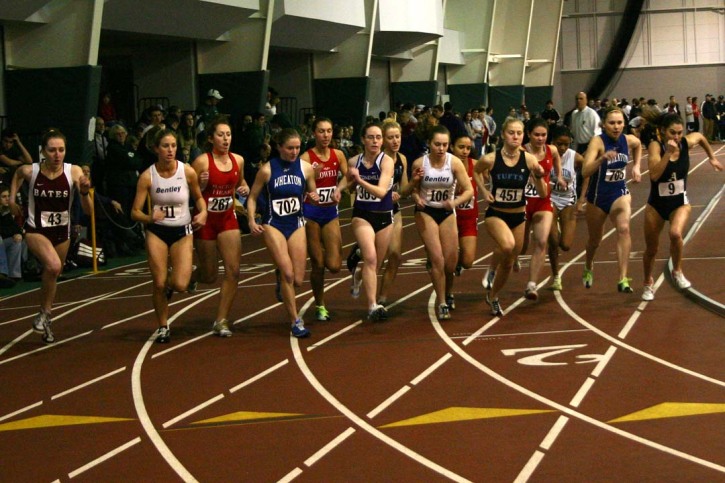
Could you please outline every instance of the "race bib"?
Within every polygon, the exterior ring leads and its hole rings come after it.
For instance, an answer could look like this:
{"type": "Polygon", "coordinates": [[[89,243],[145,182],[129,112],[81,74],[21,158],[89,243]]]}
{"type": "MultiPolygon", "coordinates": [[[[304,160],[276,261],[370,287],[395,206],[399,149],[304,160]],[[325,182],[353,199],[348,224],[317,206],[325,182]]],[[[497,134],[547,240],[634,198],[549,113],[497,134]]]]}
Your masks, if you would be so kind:
{"type": "Polygon", "coordinates": [[[233,201],[231,197],[227,196],[228,197],[210,197],[208,200],[208,211],[213,212],[224,212],[230,209],[233,205],[233,201]]]}
{"type": "Polygon", "coordinates": [[[285,216],[294,214],[299,212],[301,207],[299,198],[295,197],[291,197],[283,199],[273,200],[272,205],[274,213],[279,216],[285,216]]]}
{"type": "Polygon", "coordinates": [[[163,218],[167,219],[171,220],[176,219],[176,213],[177,205],[159,205],[154,207],[156,208],[154,209],[159,209],[163,211],[165,216],[163,218]]]}
{"type": "Polygon", "coordinates": [[[377,202],[382,200],[373,194],[364,189],[362,186],[358,185],[356,188],[356,200],[364,202],[377,202]]]}
{"type": "Polygon", "coordinates": [[[523,189],[501,188],[496,190],[494,197],[495,201],[505,203],[514,203],[519,202],[523,200],[523,189]]]}
{"type": "Polygon", "coordinates": [[[659,196],[662,197],[675,196],[681,194],[685,192],[685,187],[684,178],[679,180],[658,183],[658,188],[659,196]]]}
{"type": "Polygon", "coordinates": [[[455,208],[458,210],[469,210],[474,208],[474,201],[473,196],[468,202],[461,204],[460,204],[455,208]]]}
{"type": "Polygon", "coordinates": [[[55,212],[45,211],[41,211],[41,227],[48,228],[56,227],[61,226],[67,226],[69,223],[69,211],[55,212]]]}
{"type": "Polygon", "coordinates": [[[625,180],[625,168],[619,169],[607,169],[605,176],[605,181],[610,182],[619,182],[625,180]]]}
{"type": "Polygon", "coordinates": [[[334,203],[333,195],[336,187],[325,187],[323,188],[317,188],[317,192],[319,199],[319,204],[329,204],[334,203]]]}
{"type": "Polygon", "coordinates": [[[530,181],[526,184],[525,191],[525,196],[530,198],[533,197],[539,197],[538,192],[534,184],[530,181]]]}
{"type": "Polygon", "coordinates": [[[440,203],[448,199],[449,195],[449,190],[444,190],[430,189],[427,194],[428,201],[440,203]]]}

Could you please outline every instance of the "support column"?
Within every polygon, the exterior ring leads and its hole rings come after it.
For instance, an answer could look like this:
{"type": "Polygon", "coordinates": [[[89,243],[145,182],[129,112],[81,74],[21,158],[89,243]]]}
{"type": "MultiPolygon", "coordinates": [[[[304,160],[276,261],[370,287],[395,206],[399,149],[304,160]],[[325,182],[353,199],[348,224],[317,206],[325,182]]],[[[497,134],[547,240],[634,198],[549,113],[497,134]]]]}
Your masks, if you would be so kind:
{"type": "Polygon", "coordinates": [[[8,116],[13,127],[22,135],[36,136],[49,127],[57,127],[67,136],[68,161],[76,163],[91,162],[92,150],[89,141],[89,127],[97,110],[99,94],[101,69],[97,66],[99,41],[104,0],[77,0],[72,2],[52,2],[34,14],[23,23],[9,23],[5,25],[6,95],[8,116]]]}
{"type": "Polygon", "coordinates": [[[553,98],[553,84],[564,0],[552,1],[533,0],[533,21],[530,28],[525,69],[525,97],[527,108],[532,112],[541,112],[545,107],[546,101],[553,98]]]}

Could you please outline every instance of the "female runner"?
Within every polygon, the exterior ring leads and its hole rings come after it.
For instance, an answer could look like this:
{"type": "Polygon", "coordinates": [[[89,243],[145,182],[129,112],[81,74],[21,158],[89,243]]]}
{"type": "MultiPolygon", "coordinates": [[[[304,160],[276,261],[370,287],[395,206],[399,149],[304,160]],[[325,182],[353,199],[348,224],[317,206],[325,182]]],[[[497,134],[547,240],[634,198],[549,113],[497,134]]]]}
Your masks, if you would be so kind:
{"type": "Polygon", "coordinates": [[[324,272],[326,267],[331,273],[338,273],[341,267],[342,249],[342,239],[339,220],[338,201],[332,195],[341,191],[337,186],[339,176],[347,174],[347,161],[342,151],[330,148],[333,129],[331,120],[321,117],[315,119],[312,126],[315,146],[303,153],[300,158],[311,165],[314,171],[319,204],[311,203],[309,199],[305,201],[303,208],[306,225],[307,247],[311,265],[310,281],[315,299],[316,309],[315,313],[317,321],[326,321],[332,319],[325,305],[324,296],[324,272]]]}
{"type": "Polygon", "coordinates": [[[680,114],[669,114],[659,115],[653,112],[647,112],[642,114],[652,126],[657,126],[660,140],[653,140],[648,147],[651,190],[645,210],[645,222],[644,226],[646,249],[643,256],[644,280],[643,300],[650,301],[654,299],[654,280],[652,275],[655,257],[658,251],[659,237],[665,222],[670,221],[670,254],[673,264],[672,277],[678,289],[684,290],[692,286],[682,273],[683,231],[692,210],[687,195],[687,179],[690,166],[689,150],[699,144],[707,153],[710,163],[716,171],[722,171],[723,167],[716,157],[706,138],[701,133],[695,132],[685,135],[683,122],[680,114]]]}
{"type": "MultiPolygon", "coordinates": [[[[446,272],[445,299],[449,310],[455,310],[455,300],[452,293],[454,281],[454,275],[460,276],[463,269],[470,269],[475,259],[478,230],[478,218],[479,212],[477,200],[477,187],[473,180],[473,172],[476,161],[470,157],[474,142],[469,135],[459,135],[453,142],[452,151],[453,155],[463,161],[473,192],[472,196],[467,202],[456,205],[456,221],[458,233],[458,242],[459,246],[458,261],[454,273],[446,272]]],[[[461,188],[458,184],[456,188],[459,194],[461,188]]]]}
{"type": "Polygon", "coordinates": [[[534,246],[531,258],[529,279],[525,292],[525,297],[530,300],[537,300],[538,296],[537,287],[537,281],[542,267],[545,263],[547,247],[547,241],[549,237],[553,215],[549,184],[552,171],[557,181],[558,189],[566,190],[566,183],[561,173],[561,161],[558,151],[555,146],[546,144],[548,133],[548,122],[540,117],[529,122],[527,126],[530,142],[526,144],[525,149],[535,156],[545,173],[544,180],[546,187],[546,191],[542,192],[536,189],[531,178],[525,189],[526,203],[526,219],[522,252],[526,252],[528,245],[530,229],[532,233],[534,246]]]}
{"type": "Polygon", "coordinates": [[[448,152],[450,136],[448,129],[443,126],[436,126],[431,129],[428,140],[429,154],[415,160],[412,167],[414,173],[422,169],[422,176],[415,175],[414,183],[418,196],[416,202],[415,215],[416,225],[426,248],[427,255],[431,265],[430,275],[436,294],[439,320],[451,319],[449,307],[446,300],[446,275],[454,273],[458,260],[458,232],[455,213],[456,206],[467,203],[473,195],[473,189],[465,166],[460,159],[448,152]]]}
{"type": "Polygon", "coordinates": [[[617,251],[619,278],[617,287],[619,292],[633,293],[627,275],[628,263],[631,247],[630,223],[631,211],[631,196],[626,186],[626,165],[633,160],[632,175],[633,181],[637,183],[641,180],[640,165],[642,150],[641,143],[637,137],[623,134],[624,128],[624,114],[619,107],[611,107],[606,110],[602,120],[603,134],[592,138],[585,154],[582,175],[591,177],[588,185],[586,217],[589,235],[586,247],[586,260],[582,279],[585,287],[590,288],[593,284],[593,262],[596,251],[602,239],[604,223],[609,216],[617,231],[617,251]]]}
{"type": "MultiPolygon", "coordinates": [[[[383,134],[381,126],[377,123],[368,123],[362,130],[363,153],[356,157],[350,159],[347,177],[349,186],[357,190],[352,215],[352,230],[359,246],[363,263],[361,280],[366,292],[368,311],[368,319],[372,321],[384,321],[388,316],[386,309],[376,301],[377,289],[377,273],[387,252],[393,231],[393,206],[392,195],[394,160],[383,152],[383,134]]],[[[355,286],[356,272],[361,269],[353,265],[353,297],[359,296],[359,288],[355,286]]]]}
{"type": "Polygon", "coordinates": [[[576,191],[576,169],[580,170],[583,162],[583,156],[570,148],[573,137],[566,126],[558,126],[553,130],[552,139],[561,159],[561,169],[566,188],[561,189],[556,172],[553,173],[554,186],[552,186],[551,199],[553,207],[553,221],[550,232],[548,253],[552,272],[553,281],[550,287],[552,290],[561,291],[562,285],[558,264],[559,248],[563,251],[569,251],[574,238],[576,223],[577,198],[576,191]]]}
{"type": "Polygon", "coordinates": [[[536,189],[540,192],[545,192],[548,187],[544,181],[545,172],[533,155],[520,149],[524,133],[523,121],[513,118],[507,118],[502,127],[503,144],[501,148],[480,158],[475,167],[474,175],[485,198],[490,204],[486,212],[486,230],[496,244],[491,265],[493,276],[486,295],[486,301],[491,307],[491,314],[498,316],[504,315],[497,295],[504,286],[523,244],[525,215],[525,201],[524,192],[529,176],[533,173],[536,189]],[[487,189],[483,183],[484,177],[491,180],[491,192],[487,189]]]}
{"type": "MultiPolygon", "coordinates": [[[[318,200],[315,182],[315,174],[311,165],[300,161],[299,156],[301,141],[299,133],[290,127],[281,130],[277,136],[279,155],[260,167],[251,190],[247,203],[247,215],[251,233],[256,236],[263,235],[264,240],[281,275],[281,292],[284,305],[290,320],[292,335],[297,338],[309,337],[310,333],[297,313],[295,294],[295,287],[301,286],[304,278],[306,262],[306,237],[302,207],[305,194],[314,202],[318,200]],[[257,199],[262,190],[266,190],[266,200],[265,217],[260,225],[256,222],[257,199]]],[[[339,200],[339,193],[335,192],[332,197],[339,200]]]]}
{"type": "Polygon", "coordinates": [[[400,151],[402,131],[400,126],[396,121],[388,120],[382,124],[384,150],[386,155],[395,160],[394,166],[392,199],[393,203],[393,231],[386,256],[387,262],[382,276],[378,298],[378,304],[386,305],[389,291],[392,286],[402,259],[401,257],[403,224],[399,201],[401,197],[409,196],[412,185],[408,184],[407,167],[407,158],[400,151]]]}
{"type": "Polygon", "coordinates": [[[51,327],[51,311],[56,292],[57,280],[63,268],[70,243],[70,213],[73,200],[74,190],[81,195],[82,210],[86,213],[90,213],[91,203],[89,195],[90,181],[83,173],[79,166],[64,163],[66,152],[66,138],[60,131],[52,129],[44,134],[41,143],[43,158],[40,163],[19,166],[11,181],[9,206],[14,216],[21,216],[22,210],[16,203],[16,195],[24,182],[28,183],[28,217],[25,224],[26,235],[25,240],[31,253],[37,257],[43,267],[40,291],[40,310],[33,320],[32,327],[34,331],[42,334],[42,340],[46,343],[56,342],[51,327]]]}
{"type": "Polygon", "coordinates": [[[207,143],[211,145],[211,151],[201,155],[195,159],[192,165],[198,176],[202,194],[207,204],[208,215],[206,225],[194,233],[195,245],[198,261],[198,268],[192,276],[192,286],[198,281],[207,284],[214,283],[218,275],[218,258],[220,255],[224,265],[224,275],[220,290],[220,301],[212,327],[214,334],[221,337],[228,337],[232,335],[227,319],[237,291],[242,248],[240,231],[234,208],[235,192],[247,197],[249,189],[244,179],[244,159],[240,155],[229,152],[232,137],[230,124],[226,118],[215,118],[207,128],[207,143]]]}
{"type": "Polygon", "coordinates": [[[168,343],[170,339],[170,330],[168,326],[168,303],[174,291],[187,291],[191,278],[193,254],[193,244],[192,229],[199,229],[205,224],[207,216],[206,203],[201,193],[196,172],[191,166],[176,160],[177,144],[176,134],[172,130],[162,129],[154,136],[153,145],[158,160],[140,175],[131,214],[132,219],[146,224],[146,244],[148,255],[148,260],[153,282],[153,291],[152,298],[157,321],[159,326],[155,339],[157,343],[168,343]],[[196,214],[192,219],[189,208],[190,194],[195,200],[196,214]],[[142,212],[148,197],[150,197],[152,209],[150,215],[142,212]],[[173,270],[169,273],[168,269],[169,259],[173,270]]]}

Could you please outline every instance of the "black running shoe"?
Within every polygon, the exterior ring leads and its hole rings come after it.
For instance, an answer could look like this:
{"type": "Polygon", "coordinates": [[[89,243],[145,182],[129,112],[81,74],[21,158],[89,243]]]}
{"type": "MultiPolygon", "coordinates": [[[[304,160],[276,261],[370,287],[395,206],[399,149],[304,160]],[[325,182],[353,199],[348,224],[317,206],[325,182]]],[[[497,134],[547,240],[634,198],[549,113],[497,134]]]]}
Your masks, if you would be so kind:
{"type": "Polygon", "coordinates": [[[356,242],[353,246],[350,253],[347,258],[347,262],[346,263],[348,269],[352,274],[361,260],[361,253],[359,247],[356,242]]]}
{"type": "Polygon", "coordinates": [[[157,335],[155,339],[156,344],[157,343],[162,343],[162,344],[171,342],[170,341],[170,330],[168,327],[162,326],[157,331],[157,335]]]}

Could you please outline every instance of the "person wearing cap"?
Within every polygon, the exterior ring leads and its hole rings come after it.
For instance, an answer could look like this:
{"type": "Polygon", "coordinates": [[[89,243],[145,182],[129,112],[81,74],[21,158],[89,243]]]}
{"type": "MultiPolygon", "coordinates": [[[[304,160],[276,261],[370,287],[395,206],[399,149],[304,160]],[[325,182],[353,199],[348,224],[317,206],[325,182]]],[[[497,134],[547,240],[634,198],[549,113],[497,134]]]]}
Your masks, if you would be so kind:
{"type": "Polygon", "coordinates": [[[219,111],[217,107],[219,101],[223,99],[223,97],[217,89],[210,89],[207,93],[205,100],[196,110],[197,124],[197,128],[200,132],[204,130],[206,125],[209,125],[212,120],[219,115],[219,111]]]}

